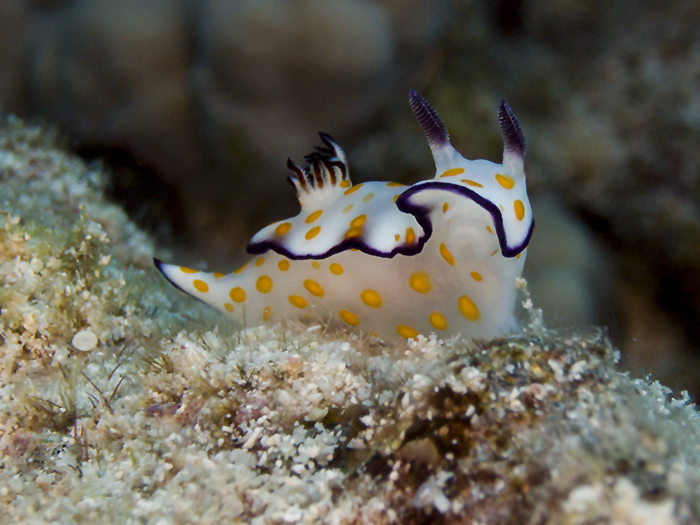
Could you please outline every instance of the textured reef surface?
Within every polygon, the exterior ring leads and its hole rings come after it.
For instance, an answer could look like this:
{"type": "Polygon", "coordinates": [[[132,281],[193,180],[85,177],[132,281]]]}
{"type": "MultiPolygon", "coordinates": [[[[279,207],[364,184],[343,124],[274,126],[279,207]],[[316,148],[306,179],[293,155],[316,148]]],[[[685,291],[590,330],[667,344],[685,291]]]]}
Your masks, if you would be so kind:
{"type": "Polygon", "coordinates": [[[103,195],[105,176],[97,166],[88,166],[63,152],[55,135],[6,117],[0,123],[0,433],[0,521],[22,523],[285,523],[592,523],[691,523],[700,519],[700,417],[685,395],[676,400],[660,383],[631,378],[616,369],[618,353],[600,330],[562,332],[546,330],[521,281],[522,304],[530,321],[525,330],[506,338],[474,342],[420,337],[406,344],[387,346],[355,334],[330,330],[320,322],[280,324],[272,328],[235,327],[193,301],[183,301],[149,266],[154,245],[103,195]]]}

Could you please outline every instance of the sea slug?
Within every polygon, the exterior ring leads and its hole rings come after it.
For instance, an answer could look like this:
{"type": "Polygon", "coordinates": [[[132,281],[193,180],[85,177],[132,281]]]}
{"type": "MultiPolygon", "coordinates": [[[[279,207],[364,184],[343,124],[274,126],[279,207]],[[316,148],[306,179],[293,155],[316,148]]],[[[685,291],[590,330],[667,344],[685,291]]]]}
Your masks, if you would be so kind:
{"type": "Polygon", "coordinates": [[[505,146],[501,165],[487,160],[466,160],[451,146],[446,128],[435,110],[413,89],[410,95],[411,106],[428,140],[437,170],[434,178],[408,186],[393,182],[351,183],[345,153],[328,134],[320,134],[324,146],[306,157],[310,165],[305,170],[291,161],[287,163],[293,174],[289,179],[297,192],[301,206],[298,216],[271,224],[256,234],[248,245],[248,252],[257,256],[229,275],[203,272],[154,260],[156,266],[173,285],[250,326],[290,319],[331,320],[390,341],[434,332],[441,336],[460,333],[469,338],[487,338],[514,331],[518,326],[515,314],[515,279],[521,275],[534,225],[526,188],[524,167],[525,141],[517,120],[506,103],[502,101],[498,113],[505,146]]]}

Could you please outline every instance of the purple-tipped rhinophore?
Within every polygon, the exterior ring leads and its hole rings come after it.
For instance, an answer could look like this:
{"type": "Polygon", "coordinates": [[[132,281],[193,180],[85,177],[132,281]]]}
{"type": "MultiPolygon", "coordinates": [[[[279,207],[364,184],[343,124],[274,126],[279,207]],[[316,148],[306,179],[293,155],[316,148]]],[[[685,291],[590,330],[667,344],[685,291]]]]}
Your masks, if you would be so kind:
{"type": "Polygon", "coordinates": [[[412,109],[417,118],[419,123],[425,134],[432,149],[441,148],[449,143],[449,136],[446,127],[435,110],[431,106],[414,88],[410,92],[409,101],[412,109]]]}
{"type": "Polygon", "coordinates": [[[505,101],[502,100],[498,113],[502,135],[504,142],[506,152],[517,156],[523,158],[526,152],[526,145],[524,137],[518,122],[512,111],[505,101]]]}

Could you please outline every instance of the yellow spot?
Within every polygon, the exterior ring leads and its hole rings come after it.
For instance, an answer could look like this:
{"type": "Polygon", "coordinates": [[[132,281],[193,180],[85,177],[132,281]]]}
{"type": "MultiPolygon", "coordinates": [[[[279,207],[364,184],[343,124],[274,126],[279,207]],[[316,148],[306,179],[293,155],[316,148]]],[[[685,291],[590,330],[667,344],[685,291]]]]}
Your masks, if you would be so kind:
{"type": "Polygon", "coordinates": [[[320,263],[316,261],[312,261],[311,264],[314,269],[320,269],[320,263]]]}
{"type": "Polygon", "coordinates": [[[502,204],[499,204],[499,208],[503,213],[504,209],[504,208],[502,204]]]}
{"type": "Polygon", "coordinates": [[[241,303],[245,301],[246,297],[246,293],[243,289],[239,287],[236,287],[230,290],[229,295],[233,301],[237,303],[241,303]]]}
{"type": "Polygon", "coordinates": [[[350,226],[352,228],[359,228],[366,222],[366,218],[367,218],[365,214],[363,214],[356,217],[351,221],[350,226]]]}
{"type": "Polygon", "coordinates": [[[234,311],[234,307],[233,305],[229,303],[225,303],[224,306],[225,310],[230,313],[233,313],[234,311]]]}
{"type": "Polygon", "coordinates": [[[409,282],[411,288],[415,291],[419,293],[428,293],[431,289],[431,284],[429,275],[425,272],[416,272],[410,277],[409,282]]]}
{"type": "Polygon", "coordinates": [[[288,297],[289,302],[294,306],[301,309],[306,307],[308,305],[307,301],[303,298],[299,296],[293,295],[292,295],[288,297]]]}
{"type": "Polygon", "coordinates": [[[483,187],[483,185],[479,183],[472,180],[466,179],[462,179],[461,181],[469,186],[478,187],[483,187]]]}
{"type": "Polygon", "coordinates": [[[318,235],[321,229],[321,227],[320,226],[316,226],[312,228],[306,233],[305,237],[308,241],[312,239],[318,235]]]}
{"type": "Polygon", "coordinates": [[[453,256],[449,251],[444,243],[442,243],[439,248],[440,253],[443,258],[448,264],[453,265],[454,265],[455,261],[453,256]]]}
{"type": "Polygon", "coordinates": [[[311,223],[318,219],[321,215],[323,211],[324,210],[317,210],[308,216],[305,221],[307,223],[311,223]]]}
{"type": "Polygon", "coordinates": [[[398,194],[393,197],[393,200],[395,203],[398,199],[400,195],[401,194],[398,194]]]}
{"type": "Polygon", "coordinates": [[[332,263],[329,267],[330,271],[335,275],[340,275],[342,274],[344,270],[342,266],[336,263],[332,263]]]}
{"type": "Polygon", "coordinates": [[[350,325],[355,326],[359,324],[359,318],[354,314],[353,313],[346,310],[340,310],[339,313],[340,316],[343,321],[350,325]]]}
{"type": "Polygon", "coordinates": [[[515,182],[511,177],[504,175],[500,174],[496,174],[495,177],[497,182],[504,188],[509,190],[513,188],[515,184],[515,182]]]}
{"type": "Polygon", "coordinates": [[[478,281],[482,281],[482,277],[479,273],[474,271],[475,272],[471,272],[471,275],[474,280],[478,281]]]}
{"type": "Polygon", "coordinates": [[[259,292],[264,293],[269,293],[273,286],[272,280],[268,276],[264,275],[258,278],[256,282],[256,288],[259,292]]]}
{"type": "Polygon", "coordinates": [[[514,203],[514,209],[516,216],[519,221],[523,220],[525,213],[525,208],[523,202],[520,200],[516,200],[514,203]]]}
{"type": "Polygon", "coordinates": [[[289,232],[292,226],[290,222],[285,222],[278,225],[275,230],[276,234],[280,236],[284,235],[289,232]]]}
{"type": "Polygon", "coordinates": [[[248,262],[247,262],[244,264],[236,270],[235,269],[234,274],[238,274],[242,272],[246,267],[248,264],[248,262]]]}
{"type": "Polygon", "coordinates": [[[197,273],[197,270],[196,270],[181,266],[180,269],[183,273],[192,274],[197,273]]]}
{"type": "Polygon", "coordinates": [[[342,212],[345,213],[349,212],[354,206],[354,204],[352,203],[350,203],[343,208],[342,212]]]}
{"type": "Polygon", "coordinates": [[[516,256],[516,259],[519,259],[521,255],[522,252],[520,253],[516,256]]]}
{"type": "Polygon", "coordinates": [[[269,321],[269,320],[271,316],[271,308],[268,306],[263,309],[263,321],[265,322],[269,321]]]}
{"type": "Polygon", "coordinates": [[[345,233],[345,238],[351,238],[356,237],[362,235],[362,228],[351,228],[345,233]]]}
{"type": "Polygon", "coordinates": [[[444,203],[443,208],[443,213],[446,213],[447,212],[449,208],[449,204],[448,203],[444,203]]]}
{"type": "Polygon", "coordinates": [[[258,267],[262,266],[264,263],[264,257],[259,257],[255,262],[255,266],[258,267]]]}
{"type": "Polygon", "coordinates": [[[194,280],[193,283],[194,286],[199,292],[204,293],[208,292],[209,288],[207,284],[203,281],[199,280],[194,280]]]}
{"type": "Polygon", "coordinates": [[[407,228],[406,233],[406,243],[410,245],[414,243],[415,241],[415,234],[413,229],[411,228],[407,228]]]}
{"type": "Polygon", "coordinates": [[[382,303],[381,297],[376,291],[372,290],[365,290],[361,293],[360,297],[363,303],[373,308],[377,308],[381,307],[382,303]]]}
{"type": "Polygon", "coordinates": [[[289,261],[285,260],[280,260],[278,263],[278,268],[282,271],[288,271],[288,270],[290,266],[289,261]]]}
{"type": "Polygon", "coordinates": [[[309,293],[317,297],[324,297],[324,291],[322,287],[316,282],[312,280],[308,279],[303,282],[303,285],[309,293]]]}
{"type": "Polygon", "coordinates": [[[400,235],[399,234],[395,234],[394,237],[396,241],[399,241],[400,237],[400,235]]]}
{"type": "Polygon", "coordinates": [[[225,276],[225,274],[217,272],[214,272],[213,275],[216,278],[220,278],[225,276]]]}
{"type": "Polygon", "coordinates": [[[492,234],[494,233],[491,227],[489,226],[491,225],[487,225],[486,228],[487,231],[492,234]]]}
{"type": "Polygon", "coordinates": [[[348,195],[353,193],[360,189],[363,185],[364,184],[360,184],[347,189],[344,193],[344,195],[348,195]]]}
{"type": "Polygon", "coordinates": [[[466,296],[459,297],[458,305],[460,313],[467,319],[471,321],[475,321],[479,320],[480,316],[480,312],[475,304],[471,299],[466,296]]]}
{"type": "Polygon", "coordinates": [[[387,187],[402,187],[406,185],[400,183],[394,182],[389,182],[385,185],[387,185],[387,187]]]}
{"type": "Polygon", "coordinates": [[[448,177],[458,175],[464,173],[465,170],[462,168],[455,168],[447,170],[440,176],[440,178],[444,177],[448,177]]]}
{"type": "Polygon", "coordinates": [[[371,201],[374,197],[374,195],[373,193],[369,193],[362,198],[362,202],[367,202],[371,201]]]}
{"type": "Polygon", "coordinates": [[[429,321],[432,326],[437,330],[445,330],[448,328],[448,324],[444,316],[437,312],[434,312],[429,315],[429,321]]]}
{"type": "Polygon", "coordinates": [[[397,325],[397,333],[402,337],[406,339],[412,338],[414,339],[418,336],[418,332],[413,328],[406,325],[397,325]]]}
{"type": "Polygon", "coordinates": [[[348,180],[344,180],[340,182],[339,186],[343,188],[346,188],[350,186],[351,184],[352,183],[348,180]]]}
{"type": "Polygon", "coordinates": [[[491,255],[491,257],[492,257],[498,253],[498,249],[497,249],[493,251],[491,255]]]}

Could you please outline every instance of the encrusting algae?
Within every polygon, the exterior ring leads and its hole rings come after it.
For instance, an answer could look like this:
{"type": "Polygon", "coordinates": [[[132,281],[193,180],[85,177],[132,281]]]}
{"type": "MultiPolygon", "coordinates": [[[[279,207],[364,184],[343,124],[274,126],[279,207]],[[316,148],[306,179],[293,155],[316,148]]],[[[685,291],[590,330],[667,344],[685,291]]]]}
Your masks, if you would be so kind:
{"type": "Polygon", "coordinates": [[[437,340],[434,336],[389,346],[316,323],[237,329],[192,301],[184,302],[148,266],[154,248],[117,207],[103,198],[104,174],[61,151],[51,134],[8,117],[0,124],[0,303],[0,521],[16,523],[586,523],[691,523],[700,519],[700,421],[687,397],[675,401],[659,383],[632,379],[616,370],[617,353],[601,330],[554,332],[544,330],[527,296],[524,303],[534,319],[525,331],[492,341],[437,340]]]}

